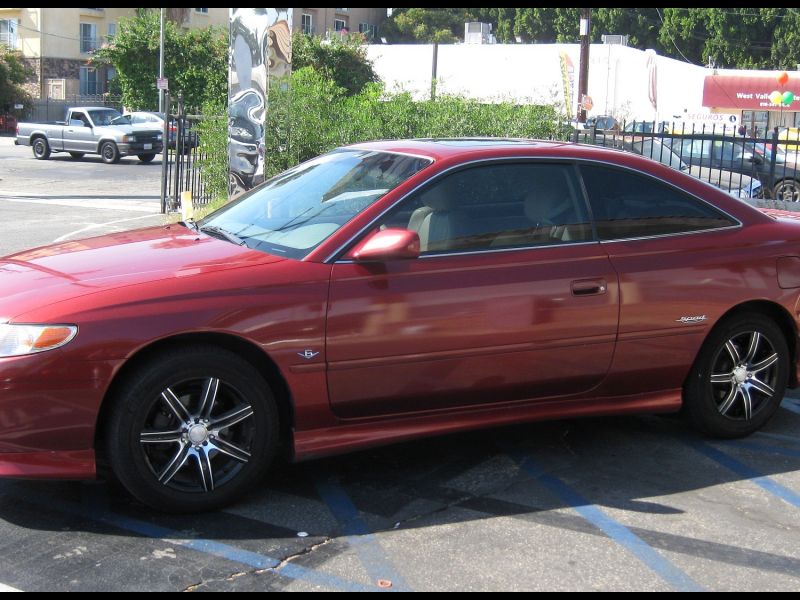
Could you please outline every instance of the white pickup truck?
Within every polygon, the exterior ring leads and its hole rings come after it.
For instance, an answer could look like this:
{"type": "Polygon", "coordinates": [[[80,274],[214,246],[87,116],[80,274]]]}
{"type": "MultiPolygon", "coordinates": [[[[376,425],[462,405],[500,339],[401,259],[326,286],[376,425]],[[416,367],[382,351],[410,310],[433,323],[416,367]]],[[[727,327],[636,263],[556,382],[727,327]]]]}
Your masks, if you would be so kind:
{"type": "Polygon", "coordinates": [[[122,115],[114,109],[99,107],[75,107],[68,109],[66,122],[32,123],[19,122],[17,129],[16,145],[31,146],[35,158],[42,160],[48,159],[52,152],[67,152],[74,158],[82,158],[86,153],[99,154],[104,162],[110,164],[117,163],[122,156],[135,155],[144,163],[151,162],[163,147],[163,132],[156,129],[151,130],[135,129],[129,125],[112,125],[112,121],[122,115]]]}

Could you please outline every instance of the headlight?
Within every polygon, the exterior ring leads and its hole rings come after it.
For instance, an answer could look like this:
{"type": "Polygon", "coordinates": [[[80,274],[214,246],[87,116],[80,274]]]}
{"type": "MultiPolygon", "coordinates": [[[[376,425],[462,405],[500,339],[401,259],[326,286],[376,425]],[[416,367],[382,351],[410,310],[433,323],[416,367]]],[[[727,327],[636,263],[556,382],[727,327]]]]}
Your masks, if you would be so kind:
{"type": "Polygon", "coordinates": [[[136,141],[136,137],[131,135],[127,135],[123,136],[122,141],[124,143],[135,143],[136,141]]]}
{"type": "Polygon", "coordinates": [[[77,333],[77,327],[73,325],[36,325],[0,324],[0,358],[25,355],[48,351],[63,346],[72,340],[77,333]]]}
{"type": "Polygon", "coordinates": [[[158,134],[156,138],[158,140],[156,141],[161,141],[163,137],[163,134],[158,134]]]}

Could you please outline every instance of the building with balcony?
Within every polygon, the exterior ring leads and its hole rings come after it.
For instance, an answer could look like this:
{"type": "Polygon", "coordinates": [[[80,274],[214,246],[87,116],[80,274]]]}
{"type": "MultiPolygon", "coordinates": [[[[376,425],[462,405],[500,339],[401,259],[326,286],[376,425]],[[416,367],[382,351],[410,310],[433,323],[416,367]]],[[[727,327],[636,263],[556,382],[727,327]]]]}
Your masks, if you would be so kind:
{"type": "MultiPolygon", "coordinates": [[[[35,98],[59,100],[81,96],[99,95],[107,91],[108,81],[116,75],[110,67],[96,67],[90,64],[92,53],[115,36],[119,20],[135,16],[136,8],[53,8],[0,8],[0,44],[21,52],[24,62],[35,72],[25,89],[35,98]]],[[[226,26],[228,22],[228,8],[180,8],[167,10],[171,19],[185,27],[198,28],[213,25],[226,26]]]]}

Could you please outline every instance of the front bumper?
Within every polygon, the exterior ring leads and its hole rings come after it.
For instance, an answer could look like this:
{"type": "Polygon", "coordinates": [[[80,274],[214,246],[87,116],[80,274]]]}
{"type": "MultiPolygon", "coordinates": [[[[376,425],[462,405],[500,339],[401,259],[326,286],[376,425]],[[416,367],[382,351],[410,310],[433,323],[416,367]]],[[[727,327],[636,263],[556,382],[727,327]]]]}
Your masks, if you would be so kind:
{"type": "Polygon", "coordinates": [[[118,147],[120,154],[124,156],[144,154],[157,154],[162,152],[164,143],[160,142],[150,144],[152,147],[148,149],[145,148],[145,144],[136,142],[138,143],[123,144],[119,144],[118,147]]]}

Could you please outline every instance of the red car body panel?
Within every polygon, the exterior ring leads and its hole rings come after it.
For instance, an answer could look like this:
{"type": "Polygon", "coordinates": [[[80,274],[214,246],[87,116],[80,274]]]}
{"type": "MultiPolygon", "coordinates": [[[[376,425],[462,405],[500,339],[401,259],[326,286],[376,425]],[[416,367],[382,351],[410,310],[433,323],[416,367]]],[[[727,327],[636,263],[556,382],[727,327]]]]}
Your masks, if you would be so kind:
{"type": "Polygon", "coordinates": [[[0,322],[77,324],[80,332],[66,347],[38,355],[0,359],[0,475],[71,478],[93,477],[95,437],[102,406],[129,361],[158,344],[185,336],[222,335],[252,348],[273,363],[289,393],[295,459],[302,459],[443,432],[549,418],[678,410],[684,380],[709,330],[729,310],[748,302],[762,302],[790,320],[796,347],[799,289],[778,285],[777,260],[800,255],[800,223],[777,214],[768,216],[693,178],[634,155],[593,147],[557,143],[459,144],[412,141],[363,144],[357,148],[408,153],[432,158],[433,163],[381,198],[299,261],[278,257],[205,236],[180,225],[147,229],[36,249],[0,259],[0,322]],[[367,233],[371,223],[399,200],[450,167],[477,161],[519,159],[599,161],[649,173],[709,200],[743,225],[718,231],[657,238],[442,256],[377,264],[335,261],[367,233]],[[574,293],[574,285],[602,286],[602,293],[582,297],[574,293]]]}

